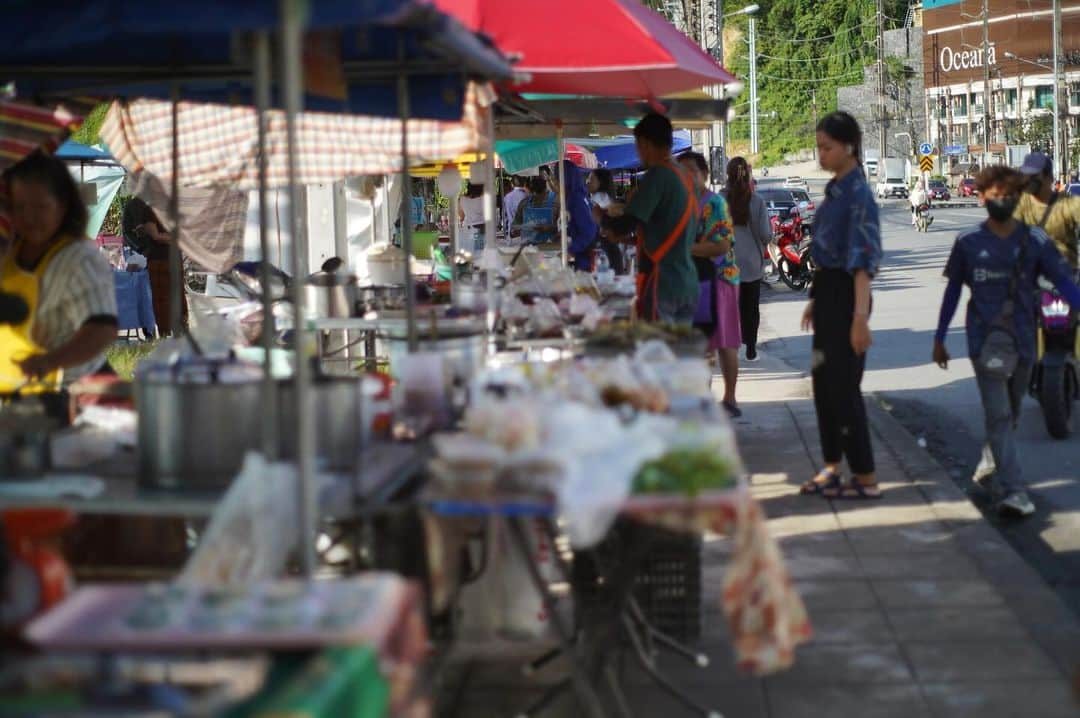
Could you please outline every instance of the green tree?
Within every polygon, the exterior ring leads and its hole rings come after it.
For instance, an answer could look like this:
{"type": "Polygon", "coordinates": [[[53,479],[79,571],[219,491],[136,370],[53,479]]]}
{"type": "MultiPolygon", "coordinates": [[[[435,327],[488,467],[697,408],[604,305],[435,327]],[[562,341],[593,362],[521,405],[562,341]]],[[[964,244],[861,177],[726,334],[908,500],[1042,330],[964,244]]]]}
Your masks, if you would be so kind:
{"type": "Polygon", "coordinates": [[[1050,152],[1053,138],[1053,117],[1048,114],[1034,116],[1027,116],[1019,126],[1015,136],[1020,144],[1030,144],[1032,151],[1050,152]]]}
{"type": "Polygon", "coordinates": [[[109,108],[109,103],[102,103],[94,107],[87,116],[80,127],[72,133],[71,138],[75,141],[85,145],[91,146],[99,143],[99,132],[109,108]]]}

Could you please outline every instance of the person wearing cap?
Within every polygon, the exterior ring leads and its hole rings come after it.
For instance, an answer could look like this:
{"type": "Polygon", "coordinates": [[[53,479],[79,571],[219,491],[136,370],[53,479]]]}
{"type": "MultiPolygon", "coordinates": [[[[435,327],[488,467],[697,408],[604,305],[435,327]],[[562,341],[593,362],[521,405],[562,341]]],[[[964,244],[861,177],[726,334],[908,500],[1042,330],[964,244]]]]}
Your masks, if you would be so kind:
{"type": "Polygon", "coordinates": [[[1016,209],[1014,217],[1025,224],[1043,229],[1049,236],[1074,270],[1078,267],[1078,253],[1077,240],[1080,229],[1080,198],[1057,193],[1054,188],[1053,163],[1044,153],[1034,152],[1027,155],[1019,171],[1025,176],[1027,183],[1016,209]]]}

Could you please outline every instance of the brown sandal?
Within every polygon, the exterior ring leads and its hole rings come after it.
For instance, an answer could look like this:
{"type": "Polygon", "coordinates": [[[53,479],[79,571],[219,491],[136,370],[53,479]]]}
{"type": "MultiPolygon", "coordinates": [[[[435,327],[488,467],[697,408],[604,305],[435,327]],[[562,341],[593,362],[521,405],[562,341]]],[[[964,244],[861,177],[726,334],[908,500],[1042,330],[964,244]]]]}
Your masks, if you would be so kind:
{"type": "Polygon", "coordinates": [[[864,483],[852,476],[849,481],[823,489],[822,494],[825,498],[845,500],[879,500],[883,498],[883,494],[877,482],[869,483],[864,483]]]}
{"type": "Polygon", "coordinates": [[[840,475],[827,469],[823,469],[812,479],[803,484],[800,488],[800,495],[823,495],[826,489],[839,488],[842,484],[842,479],[840,475]]]}

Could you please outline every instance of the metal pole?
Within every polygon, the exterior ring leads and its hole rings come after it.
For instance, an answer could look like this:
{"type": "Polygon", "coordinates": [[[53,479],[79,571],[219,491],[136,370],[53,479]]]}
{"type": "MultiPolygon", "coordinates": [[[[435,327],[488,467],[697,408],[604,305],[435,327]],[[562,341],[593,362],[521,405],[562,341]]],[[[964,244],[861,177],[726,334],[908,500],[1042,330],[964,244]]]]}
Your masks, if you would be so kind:
{"type": "Polygon", "coordinates": [[[758,114],[757,101],[758,97],[757,82],[756,24],[755,19],[750,17],[749,24],[749,39],[750,83],[751,125],[750,129],[751,137],[751,154],[757,154],[759,150],[758,123],[758,114]]]}
{"type": "Polygon", "coordinates": [[[557,219],[560,235],[562,262],[564,267],[568,266],[568,230],[565,219],[566,213],[565,194],[565,169],[563,163],[565,152],[564,132],[562,122],[557,122],[556,130],[558,181],[559,186],[558,203],[558,215],[557,219]]]}
{"type": "Polygon", "coordinates": [[[486,156],[484,161],[486,173],[484,211],[485,215],[485,245],[484,254],[491,257],[491,261],[485,260],[486,272],[486,302],[487,306],[485,328],[489,331],[488,352],[494,353],[496,344],[492,341],[496,316],[496,303],[495,280],[498,270],[498,253],[496,239],[496,194],[495,143],[494,104],[486,107],[486,128],[487,140],[484,148],[486,156]]]}
{"type": "Polygon", "coordinates": [[[879,146],[880,157],[882,161],[888,156],[886,135],[888,130],[887,113],[885,97],[884,31],[884,21],[883,0],[877,0],[876,16],[877,20],[877,44],[878,114],[879,146]]]}
{"type": "Polygon", "coordinates": [[[300,557],[303,576],[313,578],[317,561],[315,545],[317,522],[314,409],[311,394],[311,370],[307,349],[305,317],[306,244],[303,239],[300,208],[301,192],[297,179],[298,162],[296,119],[302,108],[302,38],[305,3],[300,0],[281,0],[281,64],[287,139],[287,159],[291,258],[293,271],[293,299],[295,311],[294,343],[295,361],[294,389],[297,412],[296,417],[299,520],[301,543],[300,557]]]}
{"type": "Polygon", "coordinates": [[[1061,25],[1061,0],[1053,0],[1053,22],[1052,26],[1053,40],[1053,110],[1054,114],[1053,121],[1054,145],[1053,159],[1055,172],[1059,174],[1065,173],[1066,169],[1065,165],[1067,153],[1063,151],[1060,123],[1060,61],[1061,49],[1060,45],[1061,25]]]}
{"type": "Polygon", "coordinates": [[[982,17],[982,30],[983,34],[982,51],[983,81],[984,87],[983,118],[984,134],[982,167],[988,167],[991,163],[990,151],[991,133],[991,106],[990,70],[988,59],[990,45],[989,40],[989,13],[988,0],[983,0],[982,17]]]}
{"type": "Polygon", "coordinates": [[[172,166],[171,193],[169,205],[170,219],[172,227],[171,240],[169,244],[169,264],[170,276],[169,299],[169,315],[170,329],[173,336],[180,336],[182,319],[181,302],[185,300],[183,289],[182,259],[179,246],[180,227],[179,198],[180,187],[179,182],[180,169],[179,164],[179,84],[174,81],[171,91],[172,166]]]}
{"type": "MultiPolygon", "coordinates": [[[[408,349],[410,353],[418,351],[415,315],[415,292],[411,270],[412,244],[412,216],[411,177],[409,173],[408,136],[407,122],[410,114],[408,77],[404,71],[399,71],[397,82],[397,95],[401,125],[401,153],[402,157],[401,180],[401,213],[400,218],[402,245],[405,261],[406,317],[408,349]]],[[[398,59],[403,67],[406,58],[404,39],[399,37],[398,46],[398,59]]]]}
{"type": "MultiPolygon", "coordinates": [[[[716,19],[716,28],[718,55],[717,60],[722,66],[724,63],[723,16],[722,0],[715,0],[714,8],[716,19]]],[[[726,171],[727,158],[726,153],[726,138],[727,130],[726,121],[714,121],[713,126],[714,137],[717,138],[720,149],[720,158],[721,172],[726,171]]],[[[718,85],[716,95],[717,99],[723,99],[726,93],[723,85],[718,85]]],[[[713,183],[717,185],[722,178],[713,177],[713,183]]]]}
{"type": "Polygon", "coordinates": [[[263,315],[262,330],[262,344],[264,351],[264,381],[261,443],[264,456],[271,462],[278,457],[278,438],[279,426],[278,395],[272,369],[272,352],[275,344],[273,306],[271,290],[269,216],[267,185],[267,159],[266,148],[267,118],[266,114],[270,104],[271,76],[270,38],[266,30],[255,33],[254,58],[254,71],[256,111],[258,130],[258,172],[259,236],[261,261],[260,270],[263,315]]]}

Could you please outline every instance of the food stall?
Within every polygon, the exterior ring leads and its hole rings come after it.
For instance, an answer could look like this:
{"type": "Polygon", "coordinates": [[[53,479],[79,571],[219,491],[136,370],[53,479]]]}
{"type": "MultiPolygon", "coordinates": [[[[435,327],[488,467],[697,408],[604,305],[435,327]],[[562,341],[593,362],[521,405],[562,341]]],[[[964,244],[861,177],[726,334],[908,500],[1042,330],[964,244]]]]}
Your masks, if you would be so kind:
{"type": "MultiPolygon", "coordinates": [[[[354,474],[345,476],[346,499],[322,497],[342,482],[327,470],[316,474],[316,442],[311,382],[306,360],[295,362],[294,410],[288,432],[299,437],[293,463],[260,464],[250,455],[240,471],[253,477],[245,494],[242,477],[232,480],[220,459],[242,458],[252,417],[263,412],[276,424],[283,411],[260,412],[251,402],[254,376],[239,363],[204,357],[188,362],[181,357],[204,353],[194,338],[185,338],[186,344],[173,344],[140,375],[139,472],[120,477],[98,474],[93,465],[103,449],[87,438],[64,437],[84,468],[76,472],[56,472],[47,464],[24,481],[5,482],[1,502],[11,550],[3,556],[47,556],[50,560],[29,562],[39,577],[69,575],[39,543],[53,540],[19,521],[38,506],[65,507],[80,512],[145,516],[213,512],[199,546],[214,546],[215,527],[237,525],[228,517],[246,515],[250,526],[267,499],[292,509],[283,521],[301,548],[299,564],[310,580],[315,568],[315,516],[324,507],[357,508],[356,494],[377,495],[387,487],[381,483],[366,491],[354,474]],[[205,428],[199,420],[211,418],[211,396],[226,394],[216,402],[218,410],[231,409],[232,422],[223,424],[218,414],[205,428]],[[192,441],[191,432],[218,429],[202,435],[214,446],[192,441]],[[281,474],[273,492],[263,479],[273,473],[281,474]],[[202,463],[188,466],[191,450],[201,452],[202,463]],[[154,441],[148,440],[146,425],[154,423],[154,441]]],[[[16,41],[7,48],[25,48],[25,56],[3,55],[0,74],[21,84],[24,92],[39,97],[76,93],[153,95],[164,90],[173,97],[172,121],[173,141],[171,172],[163,179],[172,185],[170,214],[174,234],[179,235],[178,191],[182,172],[181,149],[175,133],[179,111],[178,95],[198,97],[210,86],[231,95],[247,86],[254,66],[256,98],[261,109],[270,107],[269,29],[282,24],[281,64],[284,76],[279,96],[285,96],[286,175],[277,179],[296,187],[298,150],[296,131],[300,73],[300,31],[306,21],[303,3],[253,2],[229,9],[236,14],[227,20],[214,5],[185,5],[182,14],[162,18],[151,32],[132,14],[112,12],[112,25],[94,37],[101,44],[100,66],[88,68],[63,54],[67,47],[61,33],[39,32],[31,49],[16,41]],[[250,33],[254,56],[216,65],[212,62],[230,54],[237,33],[250,33]],[[115,50],[134,36],[158,51],[139,58],[139,65],[132,68],[130,55],[118,56],[115,50]],[[191,55],[180,61],[173,38],[182,38],[191,55]],[[156,75],[151,65],[155,58],[163,61],[165,69],[156,75]]],[[[152,615],[162,628],[198,635],[201,624],[203,646],[213,642],[208,630],[238,619],[237,631],[214,650],[265,650],[308,650],[327,645],[368,645],[379,654],[379,670],[391,652],[382,645],[407,643],[408,631],[392,630],[391,641],[361,640],[360,632],[335,632],[336,639],[325,634],[328,626],[356,628],[364,620],[373,622],[382,633],[396,625],[377,613],[388,606],[401,613],[406,624],[415,626],[415,588],[398,577],[392,580],[373,575],[357,579],[394,589],[366,591],[373,599],[366,605],[341,606],[332,582],[302,581],[299,586],[283,586],[272,578],[284,569],[289,547],[285,546],[263,582],[252,558],[234,578],[240,586],[214,575],[226,588],[201,593],[144,585],[130,588],[137,607],[130,616],[116,611],[121,626],[91,619],[90,640],[81,640],[68,628],[83,620],[78,612],[54,633],[29,631],[24,635],[41,648],[106,652],[111,633],[140,628],[139,611],[152,615]],[[271,607],[288,615],[267,618],[268,625],[256,626],[251,617],[271,607]],[[277,641],[263,642],[271,626],[278,629],[277,641]],[[307,629],[306,635],[282,635],[281,630],[307,629]],[[223,606],[226,610],[206,615],[210,608],[223,606]],[[324,636],[313,635],[322,621],[324,636]]],[[[423,99],[432,95],[443,100],[433,103],[442,114],[449,98],[462,98],[467,77],[509,78],[509,68],[502,58],[446,18],[418,4],[399,2],[382,4],[377,8],[349,3],[322,3],[313,13],[311,28],[351,27],[346,45],[363,58],[353,57],[346,78],[368,91],[360,94],[361,101],[382,102],[403,118],[424,115],[433,104],[423,99]],[[390,53],[390,65],[378,57],[378,52],[390,53]],[[366,34],[379,41],[363,43],[366,34]]],[[[133,429],[120,409],[98,411],[87,423],[108,435],[112,448],[132,441],[133,429]]],[[[406,474],[417,452],[391,462],[372,455],[373,476],[406,474]]],[[[19,437],[19,458],[24,454],[22,439],[30,440],[28,423],[6,415],[5,438],[19,437]]],[[[146,640],[120,644],[133,651],[168,649],[160,632],[146,640]]],[[[42,11],[16,23],[23,29],[55,25],[57,18],[42,11]]],[[[14,617],[5,611],[5,626],[15,625],[40,606],[31,598],[14,617]]],[[[292,296],[297,315],[304,316],[304,282],[297,282],[292,296]]],[[[415,646],[424,644],[413,631],[413,641],[400,652],[406,662],[417,656],[415,646]]],[[[219,546],[216,561],[209,561],[210,570],[225,570],[231,565],[219,546]]],[[[89,586],[75,593],[62,607],[93,597],[94,588],[89,586]]],[[[87,705],[102,709],[110,697],[83,693],[87,705]]],[[[153,696],[125,695],[138,706],[158,705],[153,696]]],[[[300,357],[304,357],[304,326],[293,329],[300,357]]],[[[267,150],[259,152],[260,174],[266,185],[267,150]]],[[[254,535],[230,548],[262,546],[254,535]]],[[[107,590],[104,605],[109,613],[120,605],[107,590]]],[[[84,686],[96,676],[81,672],[75,685],[84,686]]],[[[167,669],[150,683],[169,684],[167,669]]],[[[132,685],[130,674],[125,672],[120,682],[125,689],[132,685]]],[[[15,666],[25,677],[27,664],[16,661],[15,666]]],[[[93,15],[90,3],[79,10],[93,15]]],[[[65,16],[69,28],[80,24],[65,16]]],[[[357,587],[351,586],[344,592],[352,596],[357,587]]],[[[74,44],[86,53],[86,42],[74,44]]],[[[32,590],[33,582],[18,585],[32,590]]],[[[265,555],[265,547],[251,551],[265,555]]]]}

